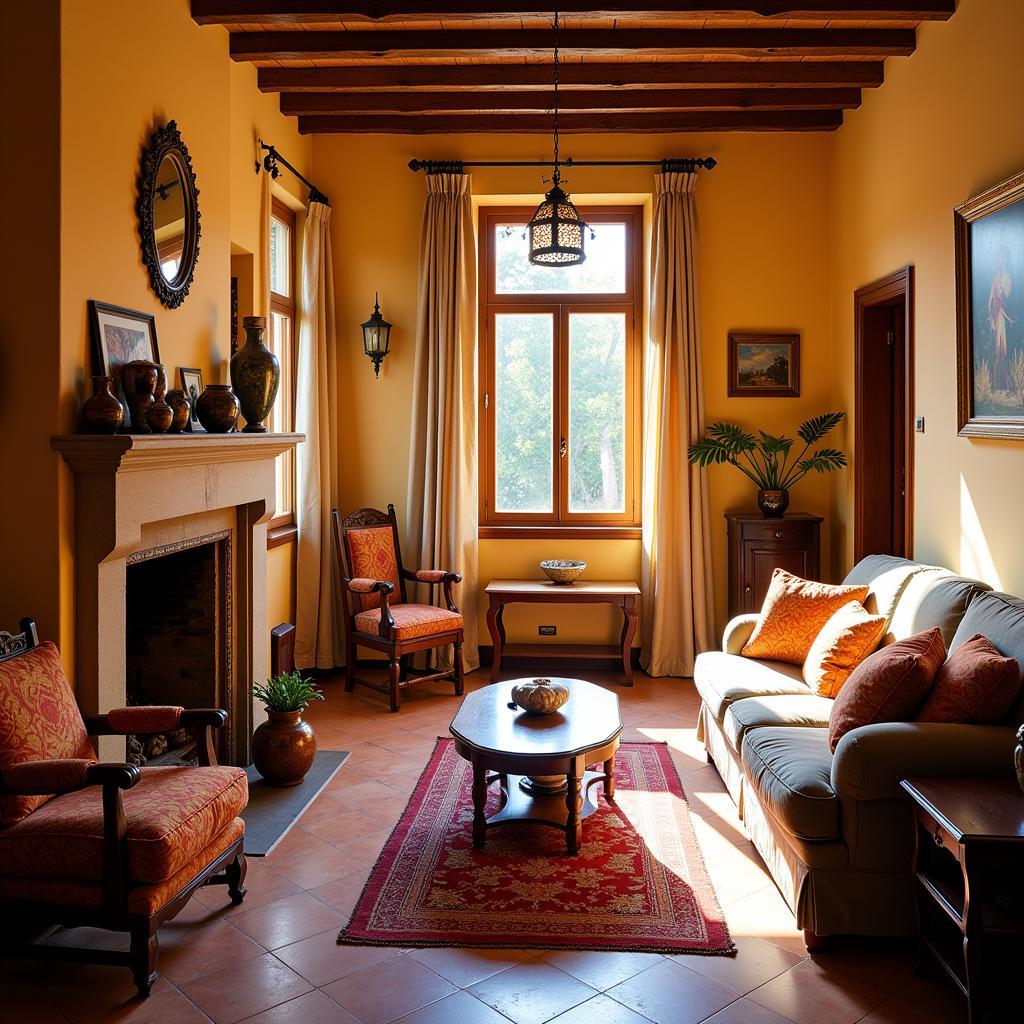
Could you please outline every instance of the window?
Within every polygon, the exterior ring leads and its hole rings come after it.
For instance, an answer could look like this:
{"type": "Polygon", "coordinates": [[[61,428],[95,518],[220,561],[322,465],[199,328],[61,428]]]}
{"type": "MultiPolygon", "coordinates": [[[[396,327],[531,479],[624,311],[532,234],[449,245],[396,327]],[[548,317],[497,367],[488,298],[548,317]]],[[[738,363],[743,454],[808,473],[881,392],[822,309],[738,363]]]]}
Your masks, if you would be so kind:
{"type": "Polygon", "coordinates": [[[524,229],[533,209],[483,208],[480,213],[481,381],[481,534],[487,537],[514,534],[516,528],[542,529],[636,527],[640,521],[639,349],[636,330],[639,311],[639,241],[642,221],[640,208],[603,208],[582,211],[596,234],[586,242],[587,261],[572,267],[535,267],[528,262],[524,229]]]}
{"type": "MultiPolygon", "coordinates": [[[[282,370],[278,396],[268,422],[269,429],[276,432],[294,431],[295,379],[295,279],[294,266],[296,217],[294,213],[276,198],[273,202],[270,236],[270,314],[268,328],[268,345],[278,358],[282,370]]],[[[270,528],[293,525],[295,521],[296,470],[294,449],[277,456],[276,475],[276,512],[270,528]]]]}

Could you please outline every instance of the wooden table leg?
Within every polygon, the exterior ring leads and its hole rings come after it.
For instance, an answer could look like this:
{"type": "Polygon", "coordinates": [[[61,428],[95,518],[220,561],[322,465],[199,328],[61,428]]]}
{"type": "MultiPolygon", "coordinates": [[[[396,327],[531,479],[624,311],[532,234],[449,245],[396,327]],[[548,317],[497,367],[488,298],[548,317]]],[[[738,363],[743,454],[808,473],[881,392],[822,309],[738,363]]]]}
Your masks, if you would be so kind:
{"type": "Polygon", "coordinates": [[[569,854],[577,853],[582,842],[582,825],[580,814],[583,805],[582,786],[582,775],[586,767],[579,765],[575,759],[567,776],[567,782],[566,805],[567,809],[566,838],[567,849],[569,854]]]}
{"type": "Polygon", "coordinates": [[[614,801],[615,797],[615,754],[605,761],[603,766],[605,774],[604,789],[604,794],[607,800],[614,801]]]}
{"type": "Polygon", "coordinates": [[[485,810],[487,799],[487,772],[485,766],[475,759],[472,764],[473,770],[472,796],[474,809],[473,826],[473,846],[479,849],[485,846],[486,825],[485,810]]]}
{"type": "Polygon", "coordinates": [[[502,620],[503,605],[492,595],[486,617],[487,625],[492,643],[492,662],[490,674],[490,683],[497,681],[501,666],[502,653],[505,641],[505,632],[502,620]]]}
{"type": "Polygon", "coordinates": [[[631,657],[632,643],[636,633],[638,621],[635,596],[627,596],[624,600],[623,606],[624,621],[620,639],[622,647],[622,655],[626,686],[633,686],[633,673],[631,657]]]}

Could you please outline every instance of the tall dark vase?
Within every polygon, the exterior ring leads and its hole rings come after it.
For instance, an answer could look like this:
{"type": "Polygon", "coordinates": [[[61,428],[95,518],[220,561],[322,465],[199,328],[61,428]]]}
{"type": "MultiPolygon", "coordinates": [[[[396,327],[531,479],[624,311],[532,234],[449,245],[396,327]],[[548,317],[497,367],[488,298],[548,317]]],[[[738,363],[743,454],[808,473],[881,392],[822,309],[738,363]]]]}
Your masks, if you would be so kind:
{"type": "Polygon", "coordinates": [[[122,387],[129,407],[131,433],[152,434],[152,430],[147,421],[149,411],[156,401],[156,394],[162,378],[163,368],[157,363],[146,360],[134,360],[124,364],[121,373],[122,387]]]}
{"type": "Polygon", "coordinates": [[[242,319],[247,341],[232,357],[230,363],[230,376],[233,389],[240,402],[242,415],[247,422],[243,432],[267,432],[264,421],[270,413],[277,396],[280,380],[280,367],[278,359],[265,343],[266,317],[247,316],[242,319]]]}

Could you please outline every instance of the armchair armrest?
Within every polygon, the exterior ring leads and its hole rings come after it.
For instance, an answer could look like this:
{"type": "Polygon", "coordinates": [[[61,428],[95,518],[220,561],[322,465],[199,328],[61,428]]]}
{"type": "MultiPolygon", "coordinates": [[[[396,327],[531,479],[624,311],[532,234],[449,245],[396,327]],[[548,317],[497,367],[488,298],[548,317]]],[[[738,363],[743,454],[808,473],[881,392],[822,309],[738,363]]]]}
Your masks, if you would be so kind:
{"type": "Polygon", "coordinates": [[[443,584],[445,601],[448,610],[454,613],[459,613],[459,609],[455,603],[452,592],[452,585],[461,583],[462,578],[460,573],[441,569],[422,569],[414,571],[402,570],[403,577],[414,582],[425,583],[429,585],[443,584]]]}
{"type": "Polygon", "coordinates": [[[758,613],[749,613],[734,617],[726,626],[723,634],[722,647],[724,653],[738,655],[749,639],[759,621],[760,617],[758,613]]]}
{"type": "Polygon", "coordinates": [[[189,709],[165,706],[136,706],[114,709],[106,714],[83,716],[87,732],[91,736],[127,735],[133,733],[169,732],[181,728],[189,729],[193,733],[200,766],[208,766],[217,764],[212,740],[211,729],[223,727],[228,717],[223,709],[189,709]]]}
{"type": "Polygon", "coordinates": [[[0,792],[22,796],[50,795],[73,791],[90,784],[87,780],[91,768],[98,764],[94,759],[48,759],[18,763],[7,766],[0,774],[0,792]]]}
{"type": "Polygon", "coordinates": [[[899,781],[909,776],[935,777],[1001,778],[1013,775],[1014,729],[1007,726],[946,724],[915,722],[894,722],[870,725],[855,729],[843,736],[836,748],[831,769],[832,788],[840,795],[857,800],[895,799],[901,796],[899,781]]]}
{"type": "Polygon", "coordinates": [[[342,579],[342,587],[353,593],[362,594],[379,593],[381,613],[378,631],[379,636],[385,640],[389,639],[390,631],[394,629],[395,623],[389,607],[389,595],[396,589],[391,582],[356,577],[351,579],[347,578],[342,579]]]}

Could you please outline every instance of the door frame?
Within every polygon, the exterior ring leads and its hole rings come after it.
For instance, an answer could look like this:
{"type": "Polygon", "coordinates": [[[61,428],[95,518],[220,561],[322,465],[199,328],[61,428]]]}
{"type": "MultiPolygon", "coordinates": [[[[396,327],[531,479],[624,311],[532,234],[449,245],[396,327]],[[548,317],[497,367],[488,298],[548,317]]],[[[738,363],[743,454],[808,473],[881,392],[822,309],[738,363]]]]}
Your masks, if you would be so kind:
{"type": "Polygon", "coordinates": [[[908,265],[895,272],[857,289],[854,294],[854,322],[855,326],[854,355],[855,398],[854,421],[854,557],[856,562],[869,553],[864,551],[864,514],[867,499],[865,461],[861,456],[864,445],[863,430],[866,399],[862,368],[863,364],[865,315],[868,308],[898,305],[901,298],[904,312],[904,324],[902,418],[904,422],[904,486],[903,543],[905,557],[911,557],[914,549],[914,447],[915,443],[914,312],[914,266],[908,265]]]}

